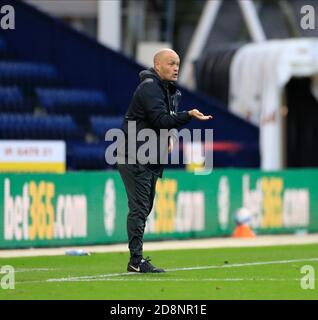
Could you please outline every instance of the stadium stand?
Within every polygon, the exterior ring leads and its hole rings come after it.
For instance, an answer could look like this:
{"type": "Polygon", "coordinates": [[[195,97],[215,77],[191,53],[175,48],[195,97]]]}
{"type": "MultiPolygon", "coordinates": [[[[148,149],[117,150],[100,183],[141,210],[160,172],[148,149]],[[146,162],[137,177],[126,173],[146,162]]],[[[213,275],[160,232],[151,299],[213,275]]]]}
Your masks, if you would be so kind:
{"type": "Polygon", "coordinates": [[[24,139],[47,140],[55,140],[59,139],[64,140],[82,140],[84,136],[83,131],[78,127],[73,119],[69,115],[65,116],[52,116],[48,117],[42,116],[36,116],[28,114],[0,114],[0,139],[24,139]]]}
{"type": "MultiPolygon", "coordinates": [[[[144,68],[119,52],[115,52],[99,44],[95,40],[84,35],[21,1],[12,0],[16,15],[16,29],[11,33],[0,31],[0,139],[14,139],[65,140],[67,147],[67,170],[97,170],[109,168],[104,158],[106,144],[105,137],[106,129],[119,128],[134,90],[139,82],[138,73],[144,68]]],[[[239,149],[229,149],[215,150],[216,166],[249,167],[259,167],[258,134],[258,128],[228,112],[224,105],[215,99],[181,88],[183,95],[179,109],[187,109],[197,105],[203,113],[212,114],[216,120],[206,124],[202,124],[201,129],[214,128],[214,142],[234,142],[240,145],[239,149]],[[239,153],[250,156],[239,158],[239,153]]],[[[187,128],[198,128],[199,123],[194,121],[189,124],[187,128]]],[[[0,5],[5,2],[0,0],[0,5]]]]}
{"type": "Polygon", "coordinates": [[[26,87],[34,86],[35,84],[48,86],[49,85],[54,85],[57,81],[58,77],[56,68],[49,64],[38,63],[18,62],[14,62],[0,61],[0,83],[4,85],[18,85],[26,87]]]}
{"type": "Polygon", "coordinates": [[[122,117],[106,117],[94,116],[92,117],[91,118],[91,125],[93,133],[103,141],[105,138],[105,134],[107,130],[114,128],[120,128],[123,120],[122,117]]]}
{"type": "Polygon", "coordinates": [[[103,170],[108,169],[112,167],[105,162],[105,149],[108,144],[99,142],[95,143],[91,143],[89,144],[85,143],[67,142],[67,161],[69,169],[78,170],[103,170]]]}
{"type": "Polygon", "coordinates": [[[0,59],[7,59],[8,57],[6,43],[3,39],[0,38],[0,59]]]}
{"type": "Polygon", "coordinates": [[[94,90],[65,89],[50,89],[37,88],[36,93],[37,99],[39,106],[43,107],[48,113],[65,114],[71,114],[75,115],[80,112],[87,115],[94,114],[110,114],[115,113],[109,105],[108,98],[103,92],[94,90]]]}
{"type": "Polygon", "coordinates": [[[11,86],[3,87],[1,85],[0,90],[0,112],[3,113],[9,112],[16,113],[14,112],[25,113],[32,112],[33,110],[32,104],[28,101],[25,98],[22,91],[19,87],[15,86],[11,86]]]}

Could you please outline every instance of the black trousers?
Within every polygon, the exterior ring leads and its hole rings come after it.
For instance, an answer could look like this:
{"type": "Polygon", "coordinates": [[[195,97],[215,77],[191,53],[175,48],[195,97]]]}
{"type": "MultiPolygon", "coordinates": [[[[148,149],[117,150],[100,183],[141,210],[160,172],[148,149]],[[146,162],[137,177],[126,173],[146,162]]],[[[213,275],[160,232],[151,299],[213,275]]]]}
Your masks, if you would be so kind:
{"type": "Polygon", "coordinates": [[[158,176],[148,170],[144,166],[137,164],[122,164],[117,166],[125,186],[128,199],[128,204],[129,210],[127,220],[127,229],[131,263],[138,264],[143,256],[143,238],[146,222],[146,220],[152,209],[155,195],[155,189],[158,176]]]}

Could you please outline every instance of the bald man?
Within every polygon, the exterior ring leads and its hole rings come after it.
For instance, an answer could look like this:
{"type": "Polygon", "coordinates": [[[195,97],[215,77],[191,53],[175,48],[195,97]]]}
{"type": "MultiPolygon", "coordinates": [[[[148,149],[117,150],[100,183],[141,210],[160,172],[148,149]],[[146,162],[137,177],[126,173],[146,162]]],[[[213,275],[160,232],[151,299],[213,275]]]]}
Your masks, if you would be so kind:
{"type": "MultiPolygon", "coordinates": [[[[175,85],[178,78],[180,62],[180,58],[176,52],[170,49],[163,49],[155,54],[153,61],[153,68],[143,71],[139,74],[141,82],[137,88],[134,94],[123,123],[123,129],[127,144],[131,143],[136,136],[128,133],[128,124],[134,122],[136,126],[137,135],[140,130],[145,129],[153,129],[157,136],[157,148],[162,142],[159,137],[160,129],[177,129],[186,124],[193,118],[200,120],[208,120],[212,118],[210,115],[206,116],[196,109],[188,111],[178,112],[178,104],[182,95],[175,85]]],[[[125,164],[118,164],[118,169],[125,186],[128,199],[128,204],[129,210],[127,220],[127,228],[130,254],[130,258],[127,268],[127,272],[146,273],[160,273],[165,271],[156,267],[150,263],[150,258],[143,258],[143,238],[146,220],[152,209],[157,179],[162,177],[163,169],[159,155],[155,163],[140,164],[137,158],[137,162],[132,164],[127,160],[131,157],[126,144],[125,156],[126,160],[125,164]]],[[[145,142],[133,141],[138,149],[145,142]]]]}

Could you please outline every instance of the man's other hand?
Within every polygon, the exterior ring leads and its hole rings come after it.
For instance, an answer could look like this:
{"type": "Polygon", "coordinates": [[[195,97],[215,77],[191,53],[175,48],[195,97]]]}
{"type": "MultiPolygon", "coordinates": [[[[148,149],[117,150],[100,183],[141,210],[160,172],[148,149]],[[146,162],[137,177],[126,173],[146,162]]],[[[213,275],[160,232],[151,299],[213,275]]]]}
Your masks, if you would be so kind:
{"type": "Polygon", "coordinates": [[[205,115],[198,110],[197,109],[193,109],[189,111],[188,112],[188,113],[190,116],[199,120],[203,120],[203,121],[212,119],[213,118],[212,115],[205,115]]]}

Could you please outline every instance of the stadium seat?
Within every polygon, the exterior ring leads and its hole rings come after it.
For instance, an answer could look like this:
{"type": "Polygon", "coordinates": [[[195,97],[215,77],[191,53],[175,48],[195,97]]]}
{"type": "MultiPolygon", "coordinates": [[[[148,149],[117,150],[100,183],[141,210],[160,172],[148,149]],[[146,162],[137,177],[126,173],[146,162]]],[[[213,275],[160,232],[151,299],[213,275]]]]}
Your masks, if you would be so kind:
{"type": "Polygon", "coordinates": [[[84,132],[76,124],[74,120],[69,116],[34,116],[29,114],[25,115],[5,114],[0,114],[0,139],[35,139],[42,140],[46,139],[51,140],[55,139],[62,140],[80,140],[84,138],[84,132]]]}
{"type": "Polygon", "coordinates": [[[0,58],[2,59],[7,58],[8,54],[7,47],[5,40],[2,38],[0,38],[0,58]]]}
{"type": "Polygon", "coordinates": [[[92,132],[102,141],[106,140],[105,139],[105,134],[107,130],[114,128],[121,128],[122,123],[123,121],[123,117],[110,117],[92,116],[91,119],[91,124],[92,132]]]}
{"type": "Polygon", "coordinates": [[[0,83],[3,85],[19,85],[25,87],[31,87],[35,85],[39,85],[43,86],[52,85],[58,83],[58,77],[57,70],[51,64],[38,63],[16,62],[0,61],[0,83]]]}
{"type": "Polygon", "coordinates": [[[95,90],[67,89],[50,89],[36,88],[37,103],[49,113],[66,114],[79,114],[86,115],[111,114],[112,110],[109,106],[108,98],[103,92],[95,90]]]}
{"type": "Polygon", "coordinates": [[[11,86],[13,87],[1,87],[0,85],[0,112],[26,112],[24,113],[32,112],[33,108],[30,102],[25,99],[21,90],[17,87],[11,86]]]}
{"type": "Polygon", "coordinates": [[[106,143],[67,143],[67,163],[68,169],[79,170],[104,170],[110,167],[105,160],[105,152],[107,145],[106,143]]]}

